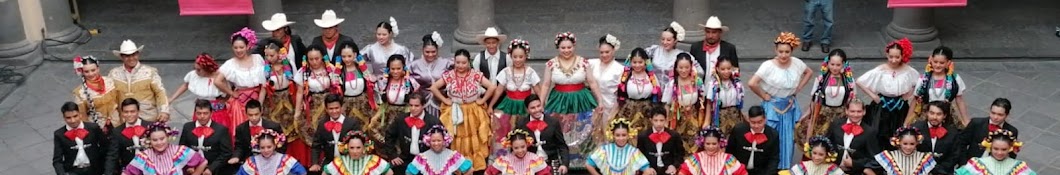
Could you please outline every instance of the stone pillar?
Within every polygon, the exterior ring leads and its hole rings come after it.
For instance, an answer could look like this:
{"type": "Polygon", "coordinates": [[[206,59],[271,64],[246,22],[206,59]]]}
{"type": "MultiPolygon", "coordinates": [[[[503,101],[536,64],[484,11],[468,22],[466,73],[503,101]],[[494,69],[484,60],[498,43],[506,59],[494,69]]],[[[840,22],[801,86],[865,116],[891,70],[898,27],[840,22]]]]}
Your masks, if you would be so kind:
{"type": "MultiPolygon", "coordinates": [[[[458,27],[453,34],[456,41],[451,49],[455,50],[460,49],[467,49],[472,51],[479,50],[483,50],[484,46],[480,45],[475,39],[477,35],[483,34],[486,28],[496,26],[494,19],[494,0],[458,0],[458,27]]],[[[498,27],[498,29],[502,34],[507,32],[506,31],[498,27]]]]}
{"type": "MultiPolygon", "coordinates": [[[[674,0],[673,7],[673,15],[674,21],[678,22],[686,31],[685,40],[681,42],[687,44],[702,41],[705,35],[702,27],[698,25],[706,22],[710,15],[710,0],[674,0]]],[[[678,47],[682,49],[687,47],[678,47]]],[[[668,25],[669,23],[663,24],[668,25]]]]}
{"type": "Polygon", "coordinates": [[[42,61],[40,45],[36,42],[28,40],[27,35],[25,31],[18,0],[0,0],[0,21],[4,21],[5,27],[0,28],[0,65],[13,65],[17,66],[24,65],[32,65],[42,61]]]}
{"type": "MultiPolygon", "coordinates": [[[[249,17],[248,26],[252,29],[257,32],[257,36],[260,38],[267,38],[271,37],[271,32],[263,28],[261,24],[262,22],[270,19],[273,14],[283,12],[283,8],[281,0],[256,0],[252,1],[254,13],[249,17]]],[[[288,15],[288,20],[292,20],[290,15],[288,15]]]]}
{"type": "Polygon", "coordinates": [[[78,41],[81,37],[87,35],[85,31],[74,23],[70,5],[68,0],[42,0],[40,1],[46,28],[45,39],[44,43],[48,48],[49,53],[58,52],[70,52],[77,44],[72,42],[78,41]]]}
{"type": "Polygon", "coordinates": [[[938,32],[934,24],[934,9],[930,8],[894,8],[892,20],[883,30],[887,37],[888,42],[902,38],[908,38],[914,45],[914,49],[921,49],[919,50],[932,49],[940,45],[940,41],[938,38],[938,32]]]}

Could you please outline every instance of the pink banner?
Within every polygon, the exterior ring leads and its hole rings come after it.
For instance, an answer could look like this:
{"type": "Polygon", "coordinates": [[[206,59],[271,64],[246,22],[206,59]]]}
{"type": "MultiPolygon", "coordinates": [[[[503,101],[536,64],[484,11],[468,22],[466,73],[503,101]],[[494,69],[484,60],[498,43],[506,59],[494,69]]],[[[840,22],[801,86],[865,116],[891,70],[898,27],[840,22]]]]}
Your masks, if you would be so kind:
{"type": "Polygon", "coordinates": [[[962,7],[967,6],[967,0],[888,0],[887,8],[913,8],[936,7],[962,7]]]}
{"type": "Polygon", "coordinates": [[[254,14],[254,12],[251,0],[178,0],[181,16],[200,15],[245,15],[254,14]]]}

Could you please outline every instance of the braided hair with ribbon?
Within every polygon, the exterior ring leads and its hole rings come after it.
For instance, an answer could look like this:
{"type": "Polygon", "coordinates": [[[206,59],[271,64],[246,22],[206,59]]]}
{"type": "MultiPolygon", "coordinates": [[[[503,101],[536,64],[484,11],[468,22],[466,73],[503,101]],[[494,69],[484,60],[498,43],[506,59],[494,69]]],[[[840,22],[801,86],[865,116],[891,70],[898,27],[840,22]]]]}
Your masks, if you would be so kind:
{"type": "Polygon", "coordinates": [[[1009,151],[1016,153],[1020,151],[1023,145],[1023,142],[1017,140],[1017,137],[1015,133],[1008,130],[1000,129],[992,132],[989,132],[987,137],[982,141],[981,140],[980,146],[984,147],[988,151],[990,150],[994,143],[998,141],[1005,142],[1009,143],[1010,145],[1009,151]]]}
{"type": "Polygon", "coordinates": [[[141,136],[142,139],[140,139],[142,147],[139,148],[143,150],[149,149],[152,142],[150,137],[153,133],[157,132],[161,132],[165,133],[166,140],[171,141],[176,140],[179,135],[180,135],[180,131],[178,131],[169,126],[165,123],[161,122],[155,122],[148,126],[145,132],[141,136]]]}
{"type": "Polygon", "coordinates": [[[282,148],[285,144],[287,140],[286,136],[279,132],[275,131],[271,129],[265,129],[255,135],[251,138],[251,144],[252,152],[257,153],[261,152],[260,142],[264,140],[271,140],[276,147],[277,148],[282,148]]]}
{"type": "MultiPolygon", "coordinates": [[[[714,66],[713,73],[712,71],[714,81],[711,82],[713,88],[710,90],[714,98],[713,103],[714,110],[711,115],[711,126],[717,127],[720,126],[721,108],[727,104],[723,104],[720,99],[722,84],[721,74],[718,70],[723,62],[727,62],[731,65],[735,65],[735,60],[726,56],[720,56],[714,66]]],[[[743,86],[739,77],[740,75],[737,67],[732,67],[733,70],[730,74],[729,79],[730,83],[736,91],[737,95],[736,109],[742,109],[744,95],[743,86]]]]}
{"type": "Polygon", "coordinates": [[[635,138],[636,133],[638,133],[637,129],[631,128],[632,122],[628,120],[625,118],[615,118],[617,119],[613,119],[608,125],[608,128],[609,132],[605,132],[605,137],[606,135],[607,140],[613,140],[614,138],[614,132],[618,129],[627,129],[630,138],[635,138]]]}
{"type": "MultiPolygon", "coordinates": [[[[939,46],[933,50],[930,59],[939,58],[944,58],[949,62],[943,70],[945,73],[943,88],[943,94],[947,101],[952,102],[956,97],[960,88],[956,80],[956,74],[954,74],[954,64],[951,60],[953,59],[952,55],[952,51],[950,48],[943,46],[939,46]]],[[[932,74],[934,69],[929,59],[929,63],[925,65],[925,73],[920,78],[922,82],[922,85],[916,89],[916,94],[920,99],[921,104],[927,104],[930,99],[929,93],[932,86],[934,86],[934,80],[932,74]]]]}
{"type": "MultiPolygon", "coordinates": [[[[686,61],[689,65],[689,73],[694,80],[693,88],[692,92],[685,92],[690,93],[702,94],[700,87],[704,84],[702,79],[698,77],[698,76],[694,67],[694,62],[691,55],[687,52],[683,52],[678,54],[672,69],[672,74],[670,79],[673,80],[672,91],[667,93],[671,93],[673,99],[671,103],[671,107],[672,111],[675,111],[675,119],[671,120],[670,125],[671,128],[677,128],[677,121],[683,121],[682,108],[681,104],[679,103],[682,93],[682,89],[680,84],[679,73],[675,70],[678,70],[678,67],[682,61],[686,61]]],[[[694,104],[686,104],[686,105],[697,106],[696,104],[701,104],[701,102],[698,98],[694,104]]]]}
{"type": "Polygon", "coordinates": [[[843,94],[842,102],[841,106],[845,106],[855,94],[854,88],[855,84],[852,69],[849,65],[848,58],[842,49],[833,49],[824,59],[822,63],[819,76],[816,81],[817,85],[817,89],[814,90],[811,100],[817,103],[824,103],[827,94],[826,91],[827,87],[838,83],[840,85],[844,88],[846,93],[843,94]],[[839,81],[831,76],[832,74],[828,66],[832,60],[833,56],[841,59],[842,64],[839,81]]]}
{"type": "Polygon", "coordinates": [[[434,125],[429,128],[425,134],[421,137],[422,141],[421,143],[430,147],[430,140],[432,139],[432,135],[437,134],[441,134],[443,138],[442,138],[444,143],[447,147],[451,144],[454,138],[453,137],[444,126],[440,125],[434,125]]]}
{"type": "Polygon", "coordinates": [[[719,128],[715,127],[707,127],[702,129],[696,133],[695,143],[698,147],[702,149],[705,145],[706,139],[711,137],[717,139],[720,148],[723,149],[727,146],[728,142],[723,132],[719,128]]]}
{"type": "Polygon", "coordinates": [[[352,140],[356,139],[361,141],[364,149],[364,153],[369,154],[375,149],[375,142],[371,140],[367,134],[361,131],[354,131],[350,130],[345,136],[340,139],[341,143],[339,143],[339,153],[345,155],[350,155],[348,146],[352,140]]]}
{"type": "MultiPolygon", "coordinates": [[[[90,56],[76,56],[73,60],[73,67],[76,75],[80,76],[82,80],[82,95],[85,100],[85,102],[87,109],[86,113],[89,120],[100,124],[100,119],[101,115],[96,109],[94,104],[93,99],[89,91],[94,91],[99,94],[105,93],[105,85],[101,75],[97,75],[93,80],[89,80],[84,74],[84,66],[89,64],[96,65],[98,70],[98,60],[94,56],[88,55],[90,56]],[[90,81],[100,81],[99,88],[93,88],[88,85],[90,81]]],[[[110,117],[104,117],[103,122],[105,126],[111,125],[110,117]]]]}
{"type": "Polygon", "coordinates": [[[914,138],[917,144],[919,144],[924,138],[920,131],[917,128],[913,127],[901,127],[897,129],[894,135],[894,136],[890,138],[890,144],[895,147],[900,147],[902,138],[906,136],[910,136],[914,138]]]}
{"type": "Polygon", "coordinates": [[[823,162],[830,163],[835,162],[838,156],[837,149],[837,145],[828,138],[822,135],[818,135],[810,138],[809,142],[805,143],[803,147],[804,155],[807,158],[812,158],[812,153],[814,149],[819,147],[824,149],[826,156],[823,162]]]}
{"type": "Polygon", "coordinates": [[[507,134],[502,144],[503,147],[508,149],[512,149],[512,143],[515,141],[522,140],[526,141],[526,145],[534,145],[535,141],[531,134],[527,131],[522,129],[514,129],[507,134]]]}
{"type": "Polygon", "coordinates": [[[617,87],[618,105],[622,106],[629,97],[627,87],[627,85],[633,73],[632,62],[635,59],[643,60],[644,67],[644,71],[647,75],[651,85],[652,85],[651,94],[648,98],[653,102],[658,102],[661,95],[661,86],[659,83],[653,70],[654,68],[651,62],[651,58],[643,48],[638,47],[633,49],[623,64],[624,68],[619,80],[619,84],[617,87]]]}

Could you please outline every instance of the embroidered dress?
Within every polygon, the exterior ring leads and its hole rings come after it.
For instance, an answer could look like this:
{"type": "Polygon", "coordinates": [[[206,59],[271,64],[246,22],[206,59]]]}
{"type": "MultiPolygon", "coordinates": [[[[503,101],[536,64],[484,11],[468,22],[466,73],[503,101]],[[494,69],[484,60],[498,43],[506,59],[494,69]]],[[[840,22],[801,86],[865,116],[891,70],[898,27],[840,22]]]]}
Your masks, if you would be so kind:
{"type": "MultiPolygon", "coordinates": [[[[123,98],[133,98],[139,101],[139,114],[140,118],[149,121],[156,121],[157,117],[162,113],[169,113],[169,104],[167,95],[161,79],[156,68],[138,63],[136,66],[128,70],[123,66],[116,67],[110,70],[108,76],[114,81],[114,85],[119,92],[123,92],[123,98]]],[[[118,99],[118,103],[125,99],[118,99]]]]}
{"type": "Polygon", "coordinates": [[[685,174],[706,175],[747,175],[744,165],[739,162],[735,157],[730,154],[720,152],[713,155],[704,151],[689,156],[680,167],[680,172],[685,174]]]}
{"type": "Polygon", "coordinates": [[[113,79],[101,76],[96,80],[92,80],[88,81],[88,88],[83,84],[75,87],[72,93],[74,98],[74,102],[78,104],[80,115],[86,117],[82,121],[92,122],[104,125],[117,126],[122,123],[118,110],[118,106],[124,98],[124,92],[118,90],[113,79]],[[93,121],[89,114],[90,110],[89,105],[97,113],[99,118],[93,121]]]}
{"type": "Polygon", "coordinates": [[[442,75],[442,80],[446,83],[445,90],[446,94],[452,102],[452,105],[442,105],[440,120],[442,124],[453,133],[454,137],[451,148],[464,155],[474,163],[473,171],[485,170],[487,164],[485,161],[490,152],[489,145],[490,131],[490,116],[486,113],[485,106],[476,103],[476,100],[486,91],[480,85],[480,80],[485,79],[483,75],[477,71],[469,70],[464,76],[460,76],[456,71],[450,71],[442,75]]]}
{"type": "Polygon", "coordinates": [[[312,131],[307,130],[307,121],[305,117],[296,118],[293,116],[296,108],[294,104],[296,92],[301,90],[297,88],[294,77],[295,75],[291,65],[288,61],[284,60],[278,65],[269,65],[265,66],[265,71],[268,76],[267,80],[266,97],[264,104],[269,119],[278,123],[282,126],[283,133],[288,139],[286,153],[302,162],[308,162],[310,159],[310,153],[308,143],[310,140],[312,131]]]}
{"type": "Polygon", "coordinates": [[[898,150],[893,150],[889,151],[885,151],[873,156],[874,160],[868,163],[867,168],[878,169],[882,169],[885,174],[892,175],[928,175],[931,170],[935,167],[936,162],[931,154],[922,152],[915,152],[912,154],[907,155],[898,150]]]}
{"type": "MultiPolygon", "coordinates": [[[[851,81],[847,81],[845,77],[819,76],[813,84],[812,88],[813,92],[811,99],[814,103],[821,105],[821,108],[814,122],[814,129],[812,135],[824,135],[829,128],[829,124],[834,120],[839,120],[845,116],[845,105],[851,99],[856,98],[856,85],[851,81]]],[[[795,129],[796,133],[795,138],[800,141],[807,139],[805,133],[807,129],[807,121],[797,123],[795,129]]],[[[804,145],[796,145],[800,148],[804,145]]]]}
{"type": "MultiPolygon", "coordinates": [[[[909,103],[901,97],[908,93],[912,93],[917,80],[920,74],[914,69],[906,65],[895,70],[889,69],[887,65],[882,65],[866,72],[856,80],[858,84],[877,93],[880,98],[880,102],[874,102],[867,106],[865,118],[863,121],[867,121],[878,127],[879,134],[885,136],[891,136],[897,128],[901,126],[908,115],[909,103]]],[[[889,143],[882,137],[879,143],[889,143]]],[[[884,147],[888,149],[893,148],[888,144],[884,147]]]]}
{"type": "Polygon", "coordinates": [[[1037,175],[1037,173],[1028,166],[1026,162],[1010,158],[1000,161],[988,156],[986,157],[978,157],[970,159],[967,164],[957,169],[956,174],[959,175],[1037,175]]]}
{"type": "Polygon", "coordinates": [[[811,161],[804,161],[794,165],[790,170],[791,175],[843,175],[845,174],[843,170],[839,168],[836,164],[830,163],[815,164],[811,161]]]}
{"type": "MultiPolygon", "coordinates": [[[[424,59],[418,59],[408,64],[411,72],[411,76],[416,80],[418,84],[430,85],[439,79],[441,79],[442,74],[448,70],[453,64],[452,58],[447,58],[437,57],[434,61],[428,62],[424,59]]],[[[440,116],[440,103],[427,88],[421,88],[416,93],[423,95],[427,101],[425,108],[426,111],[433,116],[440,116]]]]}
{"type": "Polygon", "coordinates": [[[511,154],[498,157],[488,168],[485,174],[492,175],[549,175],[551,174],[549,166],[546,162],[546,159],[533,153],[527,153],[523,158],[519,158],[511,154]]]}
{"type": "Polygon", "coordinates": [[[264,69],[265,62],[262,56],[258,54],[253,54],[249,57],[251,64],[249,68],[239,64],[239,61],[234,58],[227,60],[218,70],[224,75],[226,80],[229,81],[238,95],[234,97],[230,97],[232,101],[229,106],[231,114],[230,125],[224,125],[234,133],[235,126],[247,120],[244,107],[247,101],[251,99],[259,100],[261,91],[260,86],[266,84],[266,74],[262,71],[256,71],[264,69]]]}
{"type": "MultiPolygon", "coordinates": [[[[652,108],[652,104],[658,102],[662,91],[659,83],[654,72],[645,72],[641,74],[635,74],[630,70],[626,70],[623,74],[617,87],[617,91],[618,97],[617,101],[620,107],[616,116],[619,118],[627,118],[632,124],[631,128],[638,130],[646,129],[651,126],[650,117],[648,113],[652,108]]],[[[601,132],[597,134],[603,135],[601,132]]]]}
{"type": "Polygon", "coordinates": [[[596,168],[597,171],[602,175],[633,175],[640,171],[645,170],[649,167],[649,163],[646,157],[633,146],[629,144],[620,147],[613,143],[608,143],[608,144],[601,146],[588,155],[587,164],[596,168]]]}
{"type": "Polygon", "coordinates": [[[513,127],[515,120],[513,116],[525,116],[527,112],[524,99],[534,93],[534,87],[542,81],[533,68],[527,66],[521,71],[515,71],[515,67],[508,67],[500,71],[496,77],[499,87],[504,89],[505,92],[498,103],[495,109],[499,111],[501,115],[492,114],[491,121],[492,136],[495,136],[491,140],[492,145],[491,158],[495,158],[499,156],[507,154],[508,149],[503,148],[502,143],[505,138],[503,136],[507,134],[513,127]]]}
{"type": "Polygon", "coordinates": [[[396,117],[408,112],[408,97],[420,89],[420,84],[410,77],[406,76],[399,81],[390,82],[390,78],[386,77],[376,82],[376,92],[381,92],[379,96],[383,101],[371,120],[368,124],[366,129],[370,130],[369,134],[374,136],[377,141],[387,137],[381,135],[384,130],[385,125],[389,124],[392,117],[396,117]],[[371,134],[371,132],[381,133],[379,134],[371,134]]]}
{"type": "MultiPolygon", "coordinates": [[[[660,45],[652,45],[645,49],[652,61],[653,67],[655,68],[654,72],[658,75],[662,75],[658,77],[660,82],[669,82],[674,72],[675,65],[677,60],[677,55],[681,53],[688,53],[684,51],[675,47],[674,49],[667,51],[660,45]]],[[[702,66],[698,62],[696,58],[691,58],[693,67],[698,76],[702,76],[704,72],[702,66]]]]}
{"type": "Polygon", "coordinates": [[[333,175],[383,175],[390,171],[390,165],[386,160],[374,155],[365,155],[357,159],[351,158],[348,154],[334,158],[336,159],[324,167],[324,172],[333,175]]]}
{"type": "Polygon", "coordinates": [[[440,152],[428,151],[416,156],[409,164],[406,170],[406,174],[417,175],[415,174],[432,175],[452,175],[452,174],[468,172],[472,166],[472,162],[453,150],[446,149],[440,152]]]}
{"type": "Polygon", "coordinates": [[[135,175],[183,175],[186,167],[196,167],[206,162],[202,155],[190,148],[184,146],[174,145],[168,145],[164,151],[158,152],[152,149],[137,152],[133,159],[124,169],[124,173],[135,175]]]}
{"type": "MultiPolygon", "coordinates": [[[[374,93],[370,82],[368,82],[363,73],[363,70],[358,67],[346,67],[337,72],[340,81],[339,86],[342,92],[344,105],[347,109],[346,116],[351,116],[363,123],[368,123],[370,120],[370,115],[375,114],[374,109],[376,106],[374,99],[374,93]]],[[[356,66],[359,63],[355,63],[356,66]]]]}
{"type": "Polygon", "coordinates": [[[739,79],[731,79],[728,81],[715,81],[707,85],[705,91],[707,99],[712,102],[712,106],[713,112],[710,114],[711,120],[710,126],[719,127],[723,133],[730,133],[731,129],[738,123],[743,121],[743,115],[741,111],[744,97],[743,86],[739,79]]]}
{"type": "Polygon", "coordinates": [[[780,160],[777,167],[790,167],[794,148],[794,136],[796,132],[794,129],[795,122],[799,120],[802,115],[801,107],[794,96],[803,72],[808,68],[801,59],[795,57],[791,57],[787,68],[780,68],[775,61],[764,61],[755,74],[762,79],[761,87],[763,91],[770,95],[772,100],[763,102],[762,107],[766,110],[767,125],[776,129],[780,140],[780,160]]]}
{"type": "Polygon", "coordinates": [[[372,70],[370,74],[377,75],[385,75],[385,68],[387,68],[387,61],[391,55],[401,55],[405,57],[405,64],[410,63],[416,60],[413,53],[406,47],[397,43],[396,44],[392,39],[389,48],[385,47],[378,43],[373,43],[366,46],[361,50],[361,54],[365,56],[367,61],[369,65],[368,68],[372,70]]]}
{"type": "Polygon", "coordinates": [[[579,156],[589,153],[592,150],[591,135],[594,126],[591,121],[592,111],[598,104],[590,90],[586,85],[588,62],[583,57],[576,57],[571,61],[572,65],[563,65],[561,58],[556,57],[549,60],[546,64],[547,73],[551,73],[551,80],[554,85],[550,91],[545,106],[546,113],[565,114],[573,114],[573,116],[569,115],[564,115],[560,119],[565,140],[575,156],[572,162],[578,162],[583,159],[579,156]]]}
{"type": "Polygon", "coordinates": [[[290,174],[297,175],[302,175],[307,174],[306,169],[293,157],[279,153],[275,153],[268,158],[266,158],[260,155],[256,155],[249,158],[245,163],[241,165],[237,175],[286,175],[290,174]]]}
{"type": "Polygon", "coordinates": [[[705,116],[700,114],[702,91],[702,82],[697,82],[694,84],[682,84],[675,86],[676,79],[665,85],[662,94],[661,101],[667,104],[669,110],[668,114],[675,117],[670,120],[670,127],[675,129],[678,133],[682,135],[683,142],[686,152],[695,152],[696,148],[695,141],[696,133],[704,126],[705,116]]]}
{"type": "Polygon", "coordinates": [[[916,85],[916,95],[920,100],[919,108],[914,108],[919,117],[916,120],[926,120],[927,118],[925,111],[927,110],[927,103],[934,101],[943,101],[950,102],[951,107],[950,114],[946,119],[946,123],[956,124],[962,130],[965,126],[962,120],[963,116],[959,112],[958,104],[953,102],[958,96],[962,96],[967,87],[959,74],[953,74],[952,77],[948,76],[943,79],[935,79],[929,75],[922,75],[916,85]]]}
{"type": "MultiPolygon", "coordinates": [[[[330,68],[325,67],[319,70],[305,69],[309,72],[299,72],[301,76],[295,75],[295,82],[306,92],[303,101],[304,106],[302,114],[305,116],[308,126],[304,128],[304,133],[313,133],[317,131],[318,124],[325,115],[325,109],[324,98],[330,93],[332,93],[338,89],[338,75],[333,72],[330,68]]],[[[305,138],[310,145],[314,144],[311,136],[305,138]]]]}

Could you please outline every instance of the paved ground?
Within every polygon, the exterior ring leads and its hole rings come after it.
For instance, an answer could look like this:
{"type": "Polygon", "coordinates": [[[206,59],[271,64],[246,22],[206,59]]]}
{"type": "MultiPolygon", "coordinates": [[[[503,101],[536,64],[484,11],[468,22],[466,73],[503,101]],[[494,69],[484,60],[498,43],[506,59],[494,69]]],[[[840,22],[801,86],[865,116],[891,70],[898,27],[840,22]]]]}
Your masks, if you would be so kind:
{"type": "MultiPolygon", "coordinates": [[[[961,62],[956,66],[968,86],[965,98],[970,108],[969,113],[976,117],[985,117],[985,109],[994,98],[1005,97],[1013,101],[1014,107],[1009,121],[1021,130],[1021,140],[1026,142],[1024,152],[1020,158],[1029,162],[1031,167],[1040,172],[1060,172],[1060,149],[1054,147],[1060,144],[1060,116],[1060,90],[1054,87],[1060,87],[1060,70],[1054,69],[1060,66],[1060,61],[1026,60],[1021,59],[1000,61],[969,61],[961,62]]],[[[71,98],[70,90],[80,82],[71,76],[67,62],[48,62],[28,77],[28,81],[0,103],[0,155],[10,155],[0,157],[0,174],[54,174],[50,164],[52,132],[62,125],[57,107],[71,98]]],[[[160,71],[167,89],[172,92],[181,83],[180,76],[191,69],[190,62],[178,63],[153,63],[160,71]]],[[[174,103],[173,126],[186,122],[192,108],[191,98],[185,96],[174,103]]],[[[871,61],[860,61],[852,65],[859,71],[867,70],[878,63],[871,61]]],[[[745,62],[746,72],[753,72],[761,62],[745,62]]],[[[761,100],[748,94],[748,104],[758,104],[761,100]]],[[[109,69],[118,64],[107,64],[102,67],[109,69]]],[[[537,69],[541,69],[541,63],[533,63],[537,69]]],[[[923,62],[915,62],[916,67],[922,66],[923,62]]],[[[813,64],[820,61],[807,61],[813,64]]]]}

